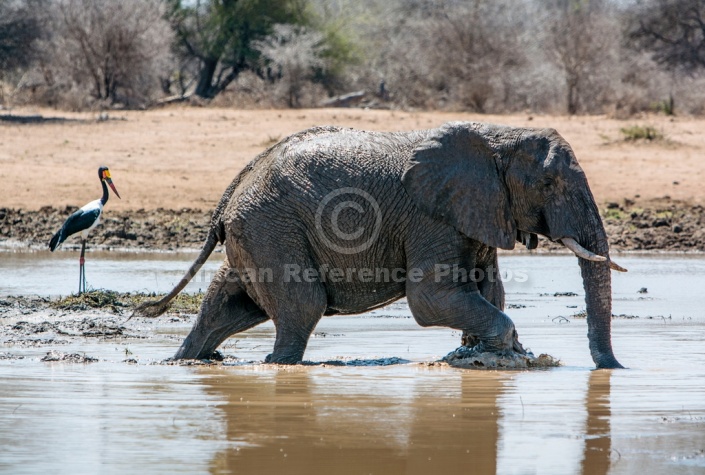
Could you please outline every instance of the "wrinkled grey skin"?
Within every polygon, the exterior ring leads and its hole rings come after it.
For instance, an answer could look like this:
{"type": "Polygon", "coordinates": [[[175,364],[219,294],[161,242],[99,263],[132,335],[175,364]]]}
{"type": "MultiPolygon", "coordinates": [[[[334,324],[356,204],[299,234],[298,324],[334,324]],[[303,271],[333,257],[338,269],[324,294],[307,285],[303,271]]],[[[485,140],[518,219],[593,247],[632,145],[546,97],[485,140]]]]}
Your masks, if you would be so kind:
{"type": "MultiPolygon", "coordinates": [[[[218,241],[226,243],[227,258],[206,293],[197,322],[177,353],[176,358],[208,358],[227,337],[271,319],[276,326],[276,342],[267,362],[292,364],[302,360],[308,339],[322,315],[362,313],[406,296],[413,316],[421,326],[445,326],[463,331],[463,344],[497,352],[522,351],[512,320],[504,313],[504,291],[500,279],[464,280],[443,275],[439,269],[445,265],[468,271],[482,268],[486,276],[497,275],[497,248],[512,249],[518,239],[535,248],[537,233],[554,240],[570,237],[592,252],[608,257],[609,253],[607,238],[588,183],[569,145],[556,131],[507,127],[477,123],[449,123],[437,129],[402,133],[377,133],[330,127],[315,128],[290,136],[257,157],[229,186],[214,214],[212,229],[202,254],[182,283],[195,273],[218,241]],[[355,274],[338,282],[332,269],[364,269],[402,269],[416,274],[396,274],[396,279],[355,274]],[[316,278],[293,278],[292,268],[325,270],[316,278]],[[270,274],[246,274],[245,269],[272,269],[270,274]]],[[[611,348],[611,281],[609,262],[593,262],[579,259],[586,294],[589,346],[594,361],[599,368],[620,368],[611,348]]],[[[163,300],[138,308],[136,315],[153,316],[162,313],[180,286],[163,300]]]]}

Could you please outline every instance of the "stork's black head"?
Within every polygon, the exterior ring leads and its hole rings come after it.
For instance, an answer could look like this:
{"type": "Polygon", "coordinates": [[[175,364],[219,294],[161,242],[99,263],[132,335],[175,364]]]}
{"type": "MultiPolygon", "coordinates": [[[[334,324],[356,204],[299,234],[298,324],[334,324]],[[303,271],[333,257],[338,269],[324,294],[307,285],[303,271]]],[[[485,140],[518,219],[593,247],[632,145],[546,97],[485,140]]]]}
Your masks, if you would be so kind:
{"type": "MultiPolygon", "coordinates": [[[[100,166],[98,172],[100,181],[105,181],[110,187],[117,197],[120,198],[120,196],[114,185],[113,185],[109,169],[105,166],[100,166]]],[[[106,199],[107,201],[107,196],[106,199]]]]}

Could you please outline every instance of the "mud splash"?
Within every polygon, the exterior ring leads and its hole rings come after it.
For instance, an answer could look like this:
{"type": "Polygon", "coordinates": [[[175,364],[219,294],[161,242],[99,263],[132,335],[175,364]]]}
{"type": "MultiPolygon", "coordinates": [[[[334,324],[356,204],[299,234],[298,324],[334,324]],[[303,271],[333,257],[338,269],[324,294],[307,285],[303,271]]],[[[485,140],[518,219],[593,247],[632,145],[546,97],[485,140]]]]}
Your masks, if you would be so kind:
{"type": "Polygon", "coordinates": [[[441,361],[455,368],[489,370],[508,369],[521,370],[554,368],[560,366],[560,361],[552,356],[545,354],[541,354],[537,357],[530,352],[526,354],[520,354],[513,351],[503,354],[479,351],[473,348],[461,347],[445,356],[441,361]]]}

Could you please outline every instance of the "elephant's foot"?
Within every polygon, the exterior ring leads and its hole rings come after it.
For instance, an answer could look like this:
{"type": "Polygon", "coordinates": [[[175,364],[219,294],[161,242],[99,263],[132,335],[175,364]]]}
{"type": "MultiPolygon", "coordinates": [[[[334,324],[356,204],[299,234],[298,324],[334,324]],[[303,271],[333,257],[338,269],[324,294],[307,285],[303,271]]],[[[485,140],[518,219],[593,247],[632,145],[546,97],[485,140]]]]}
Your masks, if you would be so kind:
{"type": "Polygon", "coordinates": [[[207,359],[211,361],[215,361],[220,362],[224,361],[225,357],[220,351],[216,350],[210,355],[205,359],[207,359]]]}
{"type": "Polygon", "coordinates": [[[203,332],[193,330],[185,339],[175,355],[173,359],[178,360],[182,359],[187,360],[199,360],[222,361],[224,358],[221,352],[217,351],[218,346],[229,336],[229,332],[215,331],[210,332],[207,336],[203,336],[203,332]]]}
{"type": "Polygon", "coordinates": [[[530,351],[526,351],[517,339],[511,349],[505,349],[497,350],[482,342],[472,347],[462,346],[445,356],[442,361],[454,367],[477,369],[518,369],[543,368],[559,366],[560,362],[549,355],[543,354],[536,357],[530,351]]]}
{"type": "MultiPolygon", "coordinates": [[[[483,344],[483,348],[486,348],[485,351],[493,351],[497,352],[504,351],[502,348],[511,346],[515,352],[522,354],[526,354],[526,351],[518,340],[518,336],[514,330],[509,342],[504,342],[499,339],[493,343],[491,349],[488,344],[483,344]]],[[[473,348],[482,343],[478,336],[464,332],[461,338],[461,347],[473,348]]]]}
{"type": "MultiPolygon", "coordinates": [[[[206,341],[200,341],[192,335],[189,335],[184,341],[179,349],[172,359],[176,360],[185,359],[210,360],[218,360],[215,356],[220,353],[216,351],[217,345],[212,344],[208,345],[206,341]]],[[[222,360],[222,354],[221,356],[221,362],[222,360]]]]}
{"type": "Polygon", "coordinates": [[[273,353],[266,356],[264,362],[270,364],[275,364],[292,365],[296,364],[301,363],[302,359],[302,355],[295,354],[295,355],[290,354],[280,355],[276,355],[273,353]]]}
{"type": "Polygon", "coordinates": [[[461,345],[465,347],[471,348],[475,346],[480,343],[480,339],[475,335],[473,335],[465,331],[464,331],[461,338],[461,345]]]}
{"type": "Polygon", "coordinates": [[[307,341],[302,338],[296,338],[289,336],[289,338],[285,338],[281,335],[279,335],[273,349],[272,353],[266,356],[265,363],[288,365],[294,365],[302,362],[306,347],[307,341]]]}

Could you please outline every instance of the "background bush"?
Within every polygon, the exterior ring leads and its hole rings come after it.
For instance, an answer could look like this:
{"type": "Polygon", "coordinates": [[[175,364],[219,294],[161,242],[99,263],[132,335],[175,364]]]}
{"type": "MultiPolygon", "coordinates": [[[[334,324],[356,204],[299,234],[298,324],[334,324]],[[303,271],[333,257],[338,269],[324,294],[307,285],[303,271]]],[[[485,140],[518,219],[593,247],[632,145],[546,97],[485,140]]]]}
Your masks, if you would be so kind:
{"type": "Polygon", "coordinates": [[[640,112],[703,114],[705,102],[705,0],[245,0],[125,0],[0,0],[0,101],[6,105],[32,103],[74,108],[147,107],[163,100],[190,100],[239,107],[309,107],[319,105],[331,97],[355,91],[367,91],[361,104],[373,107],[462,110],[490,113],[533,112],[630,116],[640,112]]]}

